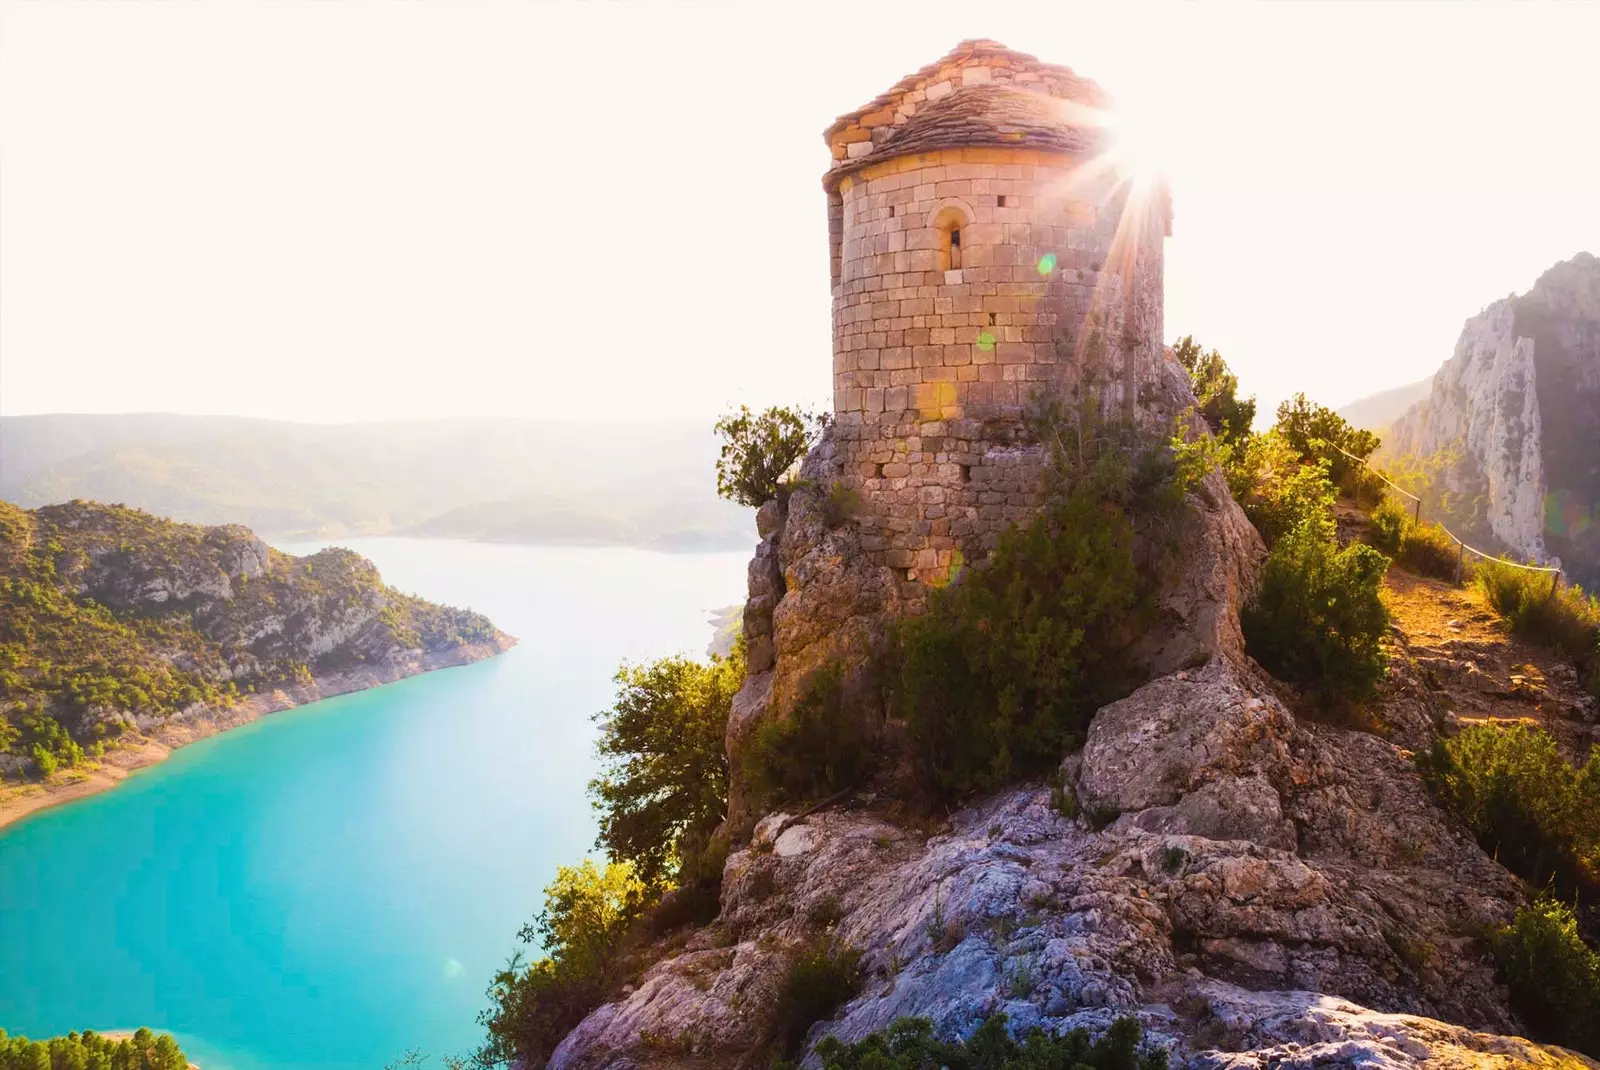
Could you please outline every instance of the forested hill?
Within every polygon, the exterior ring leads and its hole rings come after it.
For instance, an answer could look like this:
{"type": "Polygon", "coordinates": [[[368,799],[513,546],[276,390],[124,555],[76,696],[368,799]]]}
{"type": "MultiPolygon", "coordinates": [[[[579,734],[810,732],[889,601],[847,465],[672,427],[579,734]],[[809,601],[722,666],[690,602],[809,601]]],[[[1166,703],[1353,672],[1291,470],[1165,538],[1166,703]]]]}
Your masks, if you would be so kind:
{"type": "Polygon", "coordinates": [[[452,420],[321,425],[256,419],[158,414],[44,415],[0,418],[0,497],[29,508],[81,498],[119,502],[192,523],[243,523],[265,536],[339,536],[394,533],[510,542],[632,545],[664,548],[748,548],[753,538],[749,511],[717,498],[711,476],[718,448],[707,421],[452,420]]]}
{"type": "Polygon", "coordinates": [[[301,558],[278,552],[241,525],[203,527],[179,523],[131,508],[78,501],[28,511],[0,501],[0,773],[46,776],[123,738],[158,731],[170,722],[212,717],[235,723],[289,702],[269,698],[285,688],[302,694],[348,675],[364,683],[330,685],[335,692],[488,656],[514,643],[481,614],[434,604],[385,586],[373,564],[351,551],[332,548],[301,558]]]}

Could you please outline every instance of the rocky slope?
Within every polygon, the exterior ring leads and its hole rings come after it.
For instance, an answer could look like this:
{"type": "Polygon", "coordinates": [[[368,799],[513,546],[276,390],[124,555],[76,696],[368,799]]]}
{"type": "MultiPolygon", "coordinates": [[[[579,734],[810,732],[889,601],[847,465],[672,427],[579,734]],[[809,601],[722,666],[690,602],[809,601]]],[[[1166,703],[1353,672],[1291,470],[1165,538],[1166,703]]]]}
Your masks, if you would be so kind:
{"type": "Polygon", "coordinates": [[[1392,454],[1417,457],[1454,456],[1447,480],[1453,492],[1482,499],[1481,516],[1491,534],[1513,552],[1526,557],[1558,560],[1581,582],[1600,580],[1600,340],[1600,259],[1585,252],[1548,270],[1526,294],[1496,301],[1466,323],[1453,356],[1435,376],[1429,397],[1395,423],[1385,448],[1392,454]]]}
{"type": "MultiPolygon", "coordinates": [[[[859,993],[806,1038],[859,1038],[906,1014],[931,1018],[941,1033],[965,1033],[999,1010],[1021,1027],[1103,1026],[1118,1015],[1134,1015],[1179,1064],[1198,1067],[1556,1065],[1595,1067],[1587,1059],[1507,1035],[1518,1028],[1481,936],[1524,903],[1524,891],[1425,791],[1409,752],[1490,699],[1458,699],[1450,688],[1493,673],[1481,652],[1395,637],[1396,665],[1375,714],[1381,733],[1332,726],[1298,715],[1245,654],[1236,619],[1263,550],[1253,528],[1213,475],[1191,499],[1177,561],[1161,594],[1162,618],[1142,646],[1148,683],[1097,711],[1083,751],[1065,757],[1054,783],[1023,784],[972,803],[930,828],[907,822],[890,800],[863,797],[808,813],[760,815],[736,787],[731,824],[752,820],[755,830],[726,863],[719,916],[586,1019],[554,1052],[553,1068],[759,1066],[775,1035],[770,1009],[795,951],[824,939],[862,951],[865,982],[859,993]]],[[[808,668],[834,657],[860,664],[896,608],[886,580],[864,564],[848,526],[833,527],[805,489],[763,513],[746,615],[752,674],[736,702],[727,740],[734,762],[754,726],[779,712],[808,668]]],[[[1593,701],[1559,686],[1543,700],[1554,716],[1592,723],[1593,701]]],[[[1169,375],[1163,399],[1142,399],[1153,421],[1183,408],[1186,380],[1169,375]]],[[[805,462],[808,474],[826,477],[827,442],[805,462]]]]}
{"type": "MultiPolygon", "coordinates": [[[[478,614],[430,603],[385,586],[373,564],[348,550],[328,549],[301,559],[275,550],[240,525],[198,528],[119,506],[80,501],[28,511],[0,502],[0,751],[0,771],[11,784],[55,766],[81,766],[109,746],[102,769],[50,786],[67,795],[116,780],[117,772],[161,758],[169,748],[284,707],[499,653],[515,642],[478,614]]],[[[32,790],[0,807],[6,819],[49,800],[50,793],[32,790]]]]}

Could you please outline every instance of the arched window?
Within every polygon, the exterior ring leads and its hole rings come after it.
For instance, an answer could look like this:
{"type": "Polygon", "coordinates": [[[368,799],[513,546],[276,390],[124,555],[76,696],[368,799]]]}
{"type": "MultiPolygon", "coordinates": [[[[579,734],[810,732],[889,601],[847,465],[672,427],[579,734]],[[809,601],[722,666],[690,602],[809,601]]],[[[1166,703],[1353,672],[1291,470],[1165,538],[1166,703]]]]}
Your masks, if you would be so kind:
{"type": "Polygon", "coordinates": [[[961,206],[947,204],[937,209],[929,223],[938,233],[939,270],[943,271],[960,270],[962,266],[962,231],[971,217],[961,206]]]}

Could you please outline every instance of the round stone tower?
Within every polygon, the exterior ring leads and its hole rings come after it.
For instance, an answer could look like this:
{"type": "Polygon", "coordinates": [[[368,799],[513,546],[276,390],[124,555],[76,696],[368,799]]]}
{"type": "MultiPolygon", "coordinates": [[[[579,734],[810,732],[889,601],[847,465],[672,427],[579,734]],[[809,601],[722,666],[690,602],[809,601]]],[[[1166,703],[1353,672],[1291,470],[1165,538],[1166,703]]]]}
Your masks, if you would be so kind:
{"type": "Polygon", "coordinates": [[[1171,229],[1165,189],[1136,182],[1117,159],[1103,91],[1072,71],[975,39],[901,81],[868,105],[837,120],[825,133],[834,159],[826,176],[833,292],[834,444],[840,480],[858,492],[863,549],[902,578],[914,600],[921,584],[943,582],[961,562],[986,553],[1005,526],[1028,517],[1035,501],[1041,451],[1027,442],[1022,416],[1037,399],[1077,397],[1087,386],[1102,409],[1132,416],[1141,391],[1162,359],[1162,239],[1171,229]]]}

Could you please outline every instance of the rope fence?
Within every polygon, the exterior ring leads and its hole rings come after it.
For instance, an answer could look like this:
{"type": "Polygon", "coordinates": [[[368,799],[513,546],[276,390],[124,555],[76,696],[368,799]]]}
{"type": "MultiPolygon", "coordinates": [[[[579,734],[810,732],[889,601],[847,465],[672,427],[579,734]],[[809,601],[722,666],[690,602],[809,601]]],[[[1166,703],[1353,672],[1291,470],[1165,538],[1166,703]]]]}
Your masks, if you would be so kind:
{"type": "MultiPolygon", "coordinates": [[[[1432,522],[1458,544],[1458,558],[1455,582],[1460,583],[1464,575],[1466,553],[1471,553],[1476,557],[1502,565],[1539,573],[1548,573],[1552,575],[1551,598],[1559,592],[1562,576],[1560,567],[1531,565],[1513,561],[1480,550],[1470,545],[1452,532],[1441,521],[1432,522]]],[[[1420,512],[1423,502],[1422,498],[1404,489],[1367,461],[1332,443],[1327,444],[1348,458],[1358,463],[1374,474],[1391,489],[1412,502],[1414,523],[1420,524],[1420,512]]]]}

